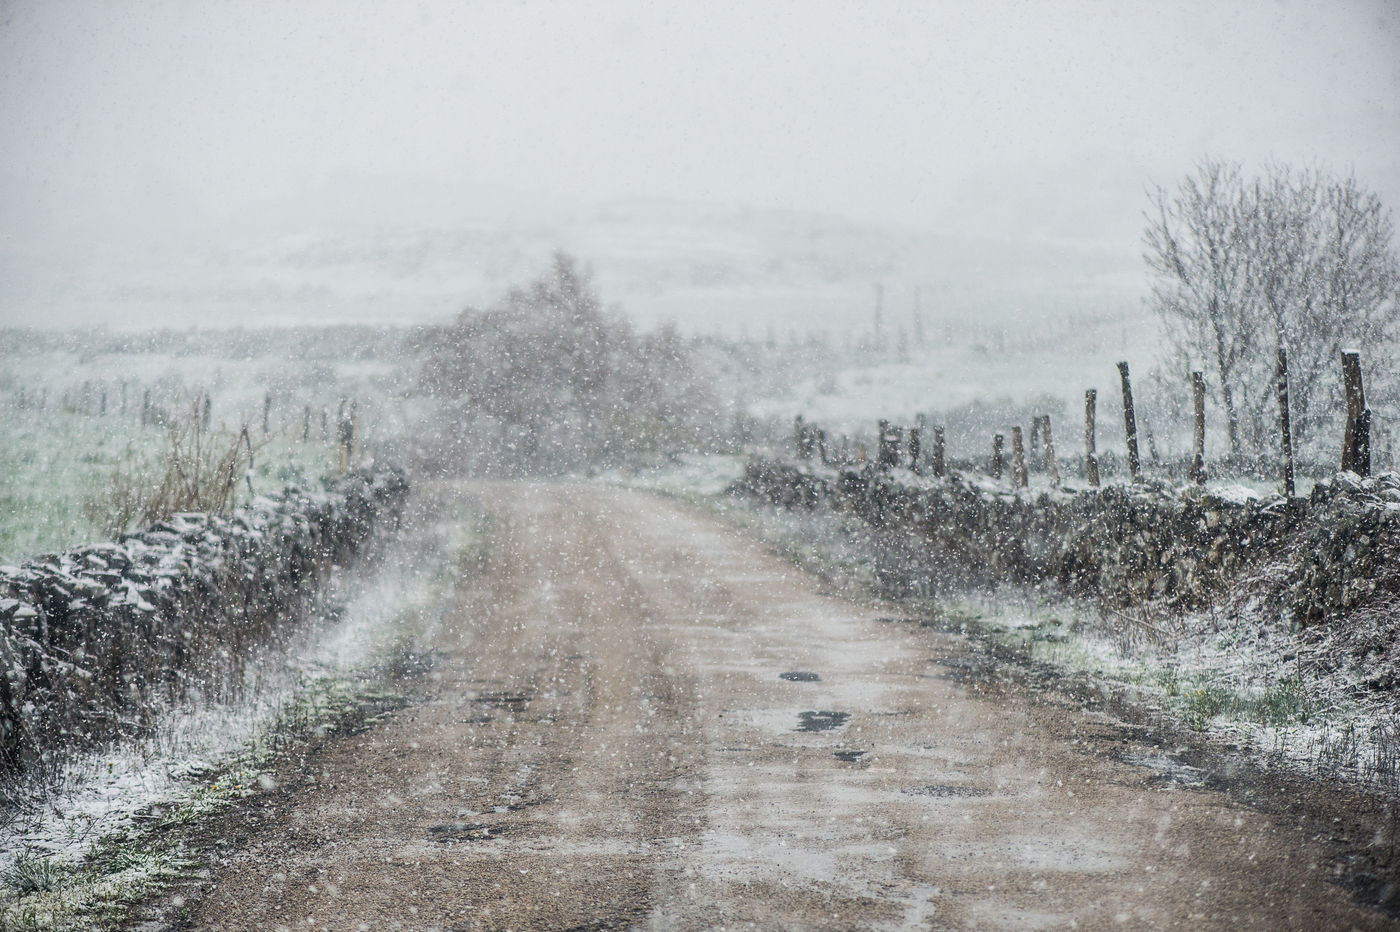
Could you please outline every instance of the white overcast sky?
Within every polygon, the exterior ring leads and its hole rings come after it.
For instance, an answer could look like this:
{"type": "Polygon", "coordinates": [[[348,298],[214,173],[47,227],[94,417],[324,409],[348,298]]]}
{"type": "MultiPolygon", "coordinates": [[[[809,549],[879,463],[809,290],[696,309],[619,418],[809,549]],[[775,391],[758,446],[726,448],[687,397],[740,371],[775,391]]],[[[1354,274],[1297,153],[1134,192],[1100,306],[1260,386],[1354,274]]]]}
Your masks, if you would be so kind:
{"type": "Polygon", "coordinates": [[[0,0],[0,245],[60,242],[69,237],[185,235],[237,222],[275,222],[291,229],[326,219],[434,223],[640,197],[824,210],[867,220],[1014,237],[1026,234],[1083,239],[1136,238],[1145,181],[1172,182],[1202,155],[1350,167],[1394,208],[1400,200],[1400,4],[1390,0],[1307,2],[820,2],[412,2],[272,2],[0,0]]]}

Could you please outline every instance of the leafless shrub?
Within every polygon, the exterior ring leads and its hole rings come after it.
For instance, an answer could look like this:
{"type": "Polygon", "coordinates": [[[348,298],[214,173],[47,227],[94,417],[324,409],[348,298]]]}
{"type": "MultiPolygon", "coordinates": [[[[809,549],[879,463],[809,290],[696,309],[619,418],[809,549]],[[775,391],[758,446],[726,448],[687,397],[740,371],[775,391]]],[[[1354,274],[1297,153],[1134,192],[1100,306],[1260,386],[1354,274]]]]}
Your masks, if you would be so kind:
{"type": "Polygon", "coordinates": [[[108,486],[86,503],[87,517],[106,533],[116,537],[136,526],[149,525],[181,512],[227,513],[236,503],[239,481],[251,466],[253,447],[246,425],[238,432],[206,430],[197,412],[170,424],[165,445],[155,465],[130,460],[115,469],[108,486]]]}

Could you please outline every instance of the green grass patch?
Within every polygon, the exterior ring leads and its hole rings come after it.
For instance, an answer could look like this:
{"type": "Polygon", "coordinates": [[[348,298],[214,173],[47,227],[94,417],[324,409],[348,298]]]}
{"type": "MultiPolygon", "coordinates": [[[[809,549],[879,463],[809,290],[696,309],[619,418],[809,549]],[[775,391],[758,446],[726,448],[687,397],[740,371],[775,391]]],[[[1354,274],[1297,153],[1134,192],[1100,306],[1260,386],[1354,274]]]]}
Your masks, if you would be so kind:
{"type": "MultiPolygon", "coordinates": [[[[0,405],[0,435],[5,437],[7,466],[0,473],[0,562],[17,563],[42,553],[60,551],[107,539],[104,500],[110,496],[116,474],[158,476],[168,442],[166,429],[130,418],[91,416],[53,407],[42,411],[0,405]]],[[[261,440],[254,438],[253,467],[236,489],[235,504],[245,502],[251,494],[272,494],[290,483],[312,488],[339,469],[339,456],[333,445],[317,440],[304,443],[291,435],[277,434],[261,440]]]]}

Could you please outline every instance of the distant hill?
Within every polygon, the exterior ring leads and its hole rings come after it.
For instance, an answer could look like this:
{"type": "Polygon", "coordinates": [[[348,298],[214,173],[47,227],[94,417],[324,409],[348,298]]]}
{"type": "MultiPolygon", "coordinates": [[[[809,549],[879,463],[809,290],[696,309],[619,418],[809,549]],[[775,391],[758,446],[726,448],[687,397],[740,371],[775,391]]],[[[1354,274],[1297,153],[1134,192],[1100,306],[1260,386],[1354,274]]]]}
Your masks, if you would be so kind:
{"type": "Polygon", "coordinates": [[[820,213],[713,206],[670,201],[632,200],[567,213],[428,228],[399,225],[380,229],[344,226],[299,233],[187,242],[145,251],[121,242],[61,252],[16,242],[0,244],[0,323],[61,326],[107,323],[115,327],[362,322],[420,323],[446,319],[464,307],[487,305],[512,284],[534,276],[558,247],[571,252],[593,268],[601,292],[644,327],[672,319],[686,330],[783,334],[827,329],[833,336],[872,327],[877,284],[884,285],[884,323],[891,330],[910,325],[917,287],[928,326],[1059,319],[1072,315],[1111,317],[1139,313],[1145,280],[1135,242],[1111,250],[1099,245],[1036,241],[1009,242],[866,224],[820,213]]]}

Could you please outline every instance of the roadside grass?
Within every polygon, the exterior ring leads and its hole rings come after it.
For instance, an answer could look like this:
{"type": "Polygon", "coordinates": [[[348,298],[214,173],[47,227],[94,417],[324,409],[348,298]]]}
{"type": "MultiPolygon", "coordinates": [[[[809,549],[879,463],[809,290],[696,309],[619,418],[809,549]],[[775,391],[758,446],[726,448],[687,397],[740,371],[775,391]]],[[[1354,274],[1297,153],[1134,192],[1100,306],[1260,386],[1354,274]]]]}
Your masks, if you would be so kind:
{"type": "MultiPolygon", "coordinates": [[[[200,871],[199,850],[188,843],[240,799],[277,790],[276,770],[320,741],[367,728],[411,702],[434,661],[428,644],[463,568],[480,563],[487,540],[468,500],[440,501],[426,539],[384,556],[389,582],[372,583],[324,634],[286,663],[295,671],[292,687],[277,701],[259,701],[257,711],[230,710],[229,715],[261,715],[240,744],[212,759],[181,760],[184,747],[167,746],[136,750],[149,767],[179,771],[182,777],[173,791],[141,805],[112,829],[89,841],[80,841],[91,830],[72,813],[60,813],[57,819],[73,823],[48,826],[47,835],[79,838],[65,856],[38,842],[21,849],[0,871],[0,930],[103,930],[133,919],[135,908],[178,888],[200,871]]],[[[179,896],[157,908],[179,911],[179,896]]],[[[62,792],[39,793],[47,803],[62,792]]]]}
{"type": "Polygon", "coordinates": [[[392,672],[405,666],[397,654],[410,653],[411,635],[398,638],[387,654],[354,675],[307,675],[281,713],[261,728],[250,742],[216,766],[197,771],[181,798],[139,812],[132,825],[97,839],[78,863],[32,849],[20,853],[0,876],[0,930],[96,930],[108,928],[128,918],[132,906],[158,894],[200,867],[199,861],[186,855],[182,831],[196,828],[243,798],[277,789],[272,773],[276,766],[313,741],[341,731],[366,727],[404,705],[409,699],[392,672]]]}
{"type": "Polygon", "coordinates": [[[1124,614],[1085,601],[1034,595],[1008,589],[992,594],[907,601],[914,615],[924,614],[942,626],[961,630],[1008,650],[1026,662],[1116,689],[1140,707],[1200,736],[1243,749],[1265,762],[1376,787],[1392,795],[1400,791],[1400,746],[1396,742],[1400,711],[1382,697],[1359,690],[1346,678],[1319,673],[1322,665],[1304,663],[1305,649],[1294,631],[1268,629],[1268,623],[1254,616],[1223,619],[1200,614],[1158,618],[1149,635],[1125,621],[1124,614]]]}

